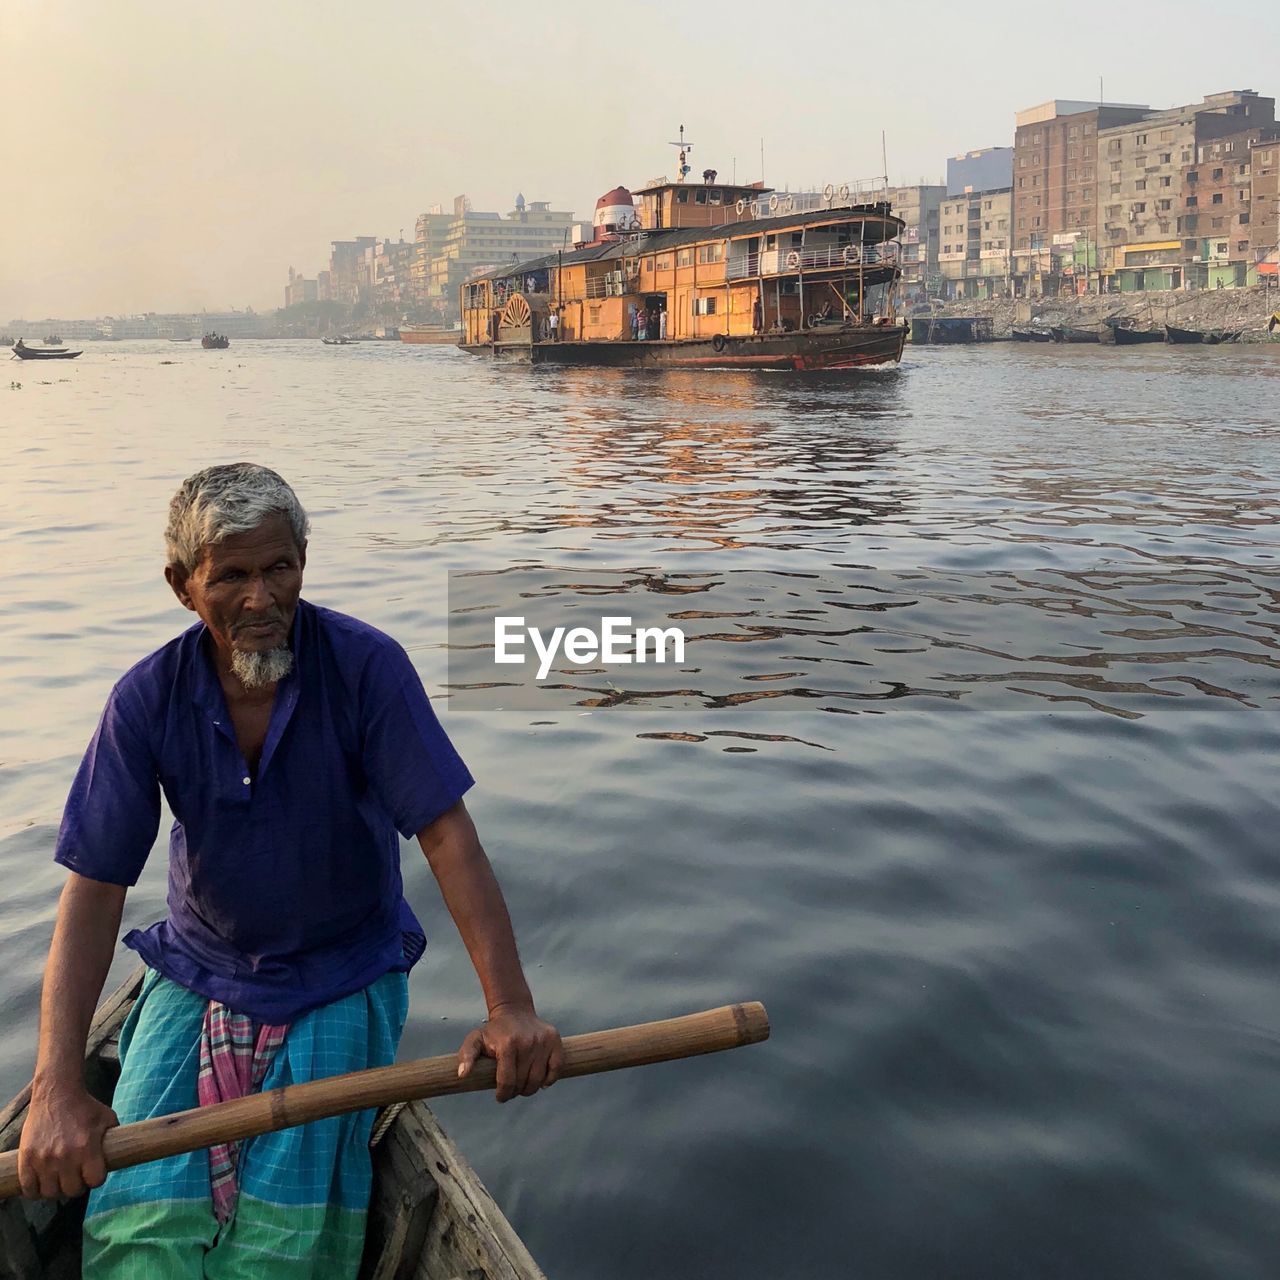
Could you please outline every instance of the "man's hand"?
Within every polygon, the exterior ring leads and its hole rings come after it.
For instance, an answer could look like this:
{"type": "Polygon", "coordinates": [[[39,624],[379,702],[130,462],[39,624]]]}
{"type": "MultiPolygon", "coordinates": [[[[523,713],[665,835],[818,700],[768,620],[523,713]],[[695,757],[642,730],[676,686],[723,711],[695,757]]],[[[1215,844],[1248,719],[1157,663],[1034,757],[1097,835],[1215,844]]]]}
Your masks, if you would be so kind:
{"type": "Polygon", "coordinates": [[[119,1124],[115,1112],[92,1097],[81,1084],[49,1089],[35,1085],[20,1141],[18,1171],[23,1196],[29,1199],[79,1196],[85,1189],[100,1186],[107,1175],[102,1141],[106,1130],[119,1124]]]}
{"type": "Polygon", "coordinates": [[[538,1018],[531,1005],[527,1007],[498,1007],[484,1024],[467,1035],[459,1051],[459,1078],[466,1078],[480,1055],[495,1058],[497,1063],[496,1100],[501,1104],[518,1095],[533,1096],[540,1089],[555,1084],[563,1065],[563,1055],[560,1035],[554,1027],[538,1018]]]}

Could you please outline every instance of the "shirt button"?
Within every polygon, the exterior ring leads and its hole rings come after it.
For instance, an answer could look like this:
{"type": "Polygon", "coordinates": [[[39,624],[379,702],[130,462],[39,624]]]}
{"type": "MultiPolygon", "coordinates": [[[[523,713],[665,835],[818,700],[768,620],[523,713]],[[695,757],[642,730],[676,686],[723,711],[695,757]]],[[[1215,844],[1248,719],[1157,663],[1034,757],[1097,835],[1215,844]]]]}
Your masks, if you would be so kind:
{"type": "Polygon", "coordinates": [[[247,776],[242,779],[244,785],[249,786],[251,783],[251,778],[247,776]]]}

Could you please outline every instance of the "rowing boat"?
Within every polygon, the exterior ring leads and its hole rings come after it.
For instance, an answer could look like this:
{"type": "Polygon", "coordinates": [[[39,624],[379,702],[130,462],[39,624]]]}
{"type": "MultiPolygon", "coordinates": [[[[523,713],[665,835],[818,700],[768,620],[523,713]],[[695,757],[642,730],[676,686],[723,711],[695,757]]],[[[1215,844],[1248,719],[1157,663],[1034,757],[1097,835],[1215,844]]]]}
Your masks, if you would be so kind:
{"type": "MultiPolygon", "coordinates": [[[[374,1180],[361,1280],[448,1280],[456,1276],[476,1280],[546,1280],[542,1272],[473,1170],[447,1136],[427,1104],[421,1101],[382,1109],[372,1134],[374,1180]]],[[[0,1277],[4,1280],[74,1280],[79,1276],[80,1228],[85,1199],[54,1202],[0,1201],[0,1277]]],[[[90,1028],[86,1049],[86,1080],[92,1094],[109,1104],[119,1072],[118,1042],[121,1028],[139,993],[145,970],[140,966],[101,1005],[90,1028]]],[[[30,1096],[29,1085],[0,1112],[0,1152],[16,1149],[30,1096]]]]}
{"type": "Polygon", "coordinates": [[[53,349],[38,349],[15,345],[12,353],[19,358],[25,360],[75,359],[83,353],[79,350],[53,349]]]}

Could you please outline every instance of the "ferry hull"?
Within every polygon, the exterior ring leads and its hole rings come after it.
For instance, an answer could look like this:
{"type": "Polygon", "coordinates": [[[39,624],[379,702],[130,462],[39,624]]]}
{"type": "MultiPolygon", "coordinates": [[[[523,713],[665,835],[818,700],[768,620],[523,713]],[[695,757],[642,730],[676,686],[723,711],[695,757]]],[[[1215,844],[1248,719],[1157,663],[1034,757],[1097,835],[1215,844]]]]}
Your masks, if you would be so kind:
{"type": "Polygon", "coordinates": [[[463,349],[472,354],[525,363],[590,366],[661,368],[748,368],[796,371],[846,370],[899,362],[908,330],[898,325],[864,325],[836,329],[829,333],[809,331],[785,334],[724,337],[718,349],[714,338],[673,341],[576,341],[463,344],[463,349]]]}

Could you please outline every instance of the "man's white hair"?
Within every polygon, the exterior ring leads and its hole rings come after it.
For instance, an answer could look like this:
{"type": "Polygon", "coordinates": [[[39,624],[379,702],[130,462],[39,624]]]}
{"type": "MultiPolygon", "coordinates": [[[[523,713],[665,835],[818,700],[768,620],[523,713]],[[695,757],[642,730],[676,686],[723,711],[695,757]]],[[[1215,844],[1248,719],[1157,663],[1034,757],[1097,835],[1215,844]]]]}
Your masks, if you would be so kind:
{"type": "Polygon", "coordinates": [[[251,532],[268,517],[278,514],[287,518],[297,549],[303,550],[309,534],[309,520],[291,487],[276,472],[260,465],[242,462],[208,467],[187,478],[171,500],[165,538],[168,563],[182,565],[189,573],[198,566],[204,547],[218,543],[229,536],[251,532]]]}

